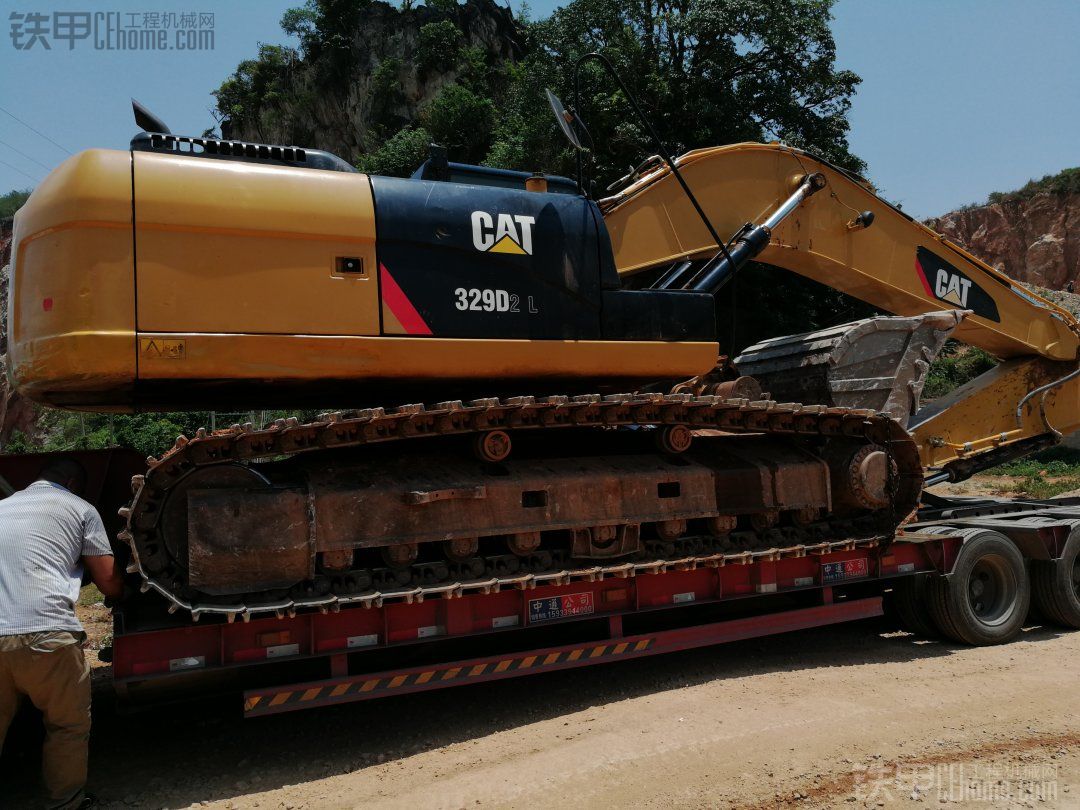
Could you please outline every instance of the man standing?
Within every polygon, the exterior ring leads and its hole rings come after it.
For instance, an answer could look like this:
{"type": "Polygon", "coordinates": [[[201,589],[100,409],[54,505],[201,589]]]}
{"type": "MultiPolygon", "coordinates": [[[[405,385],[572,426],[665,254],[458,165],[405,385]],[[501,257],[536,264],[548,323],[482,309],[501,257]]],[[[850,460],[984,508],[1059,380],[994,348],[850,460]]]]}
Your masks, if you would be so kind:
{"type": "Polygon", "coordinates": [[[93,802],[84,795],[90,725],[90,672],[81,647],[86,637],[73,609],[81,586],[83,566],[105,597],[120,598],[123,590],[123,574],[118,569],[99,513],[80,496],[86,485],[85,471],[74,460],[62,459],[48,463],[34,483],[0,502],[0,749],[21,697],[26,695],[43,714],[46,732],[43,754],[43,774],[50,808],[88,808],[93,802]]]}

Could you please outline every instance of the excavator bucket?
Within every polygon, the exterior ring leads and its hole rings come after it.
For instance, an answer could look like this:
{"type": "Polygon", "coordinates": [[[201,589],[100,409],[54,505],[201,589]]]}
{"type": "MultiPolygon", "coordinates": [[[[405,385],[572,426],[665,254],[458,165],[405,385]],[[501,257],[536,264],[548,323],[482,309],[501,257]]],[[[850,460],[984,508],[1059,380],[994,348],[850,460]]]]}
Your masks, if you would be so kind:
{"type": "Polygon", "coordinates": [[[968,312],[964,310],[947,310],[910,317],[881,317],[866,319],[813,332],[765,340],[744,350],[734,361],[740,373],[756,378],[771,399],[850,408],[864,408],[887,413],[906,425],[917,409],[930,364],[968,312]]]}

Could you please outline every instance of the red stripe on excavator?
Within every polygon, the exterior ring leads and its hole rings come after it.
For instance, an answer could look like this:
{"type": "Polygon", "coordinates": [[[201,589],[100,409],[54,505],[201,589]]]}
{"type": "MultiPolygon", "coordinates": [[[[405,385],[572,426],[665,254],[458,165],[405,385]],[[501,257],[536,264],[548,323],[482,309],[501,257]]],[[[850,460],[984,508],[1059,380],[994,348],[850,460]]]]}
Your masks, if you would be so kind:
{"type": "Polygon", "coordinates": [[[931,287],[919,260],[916,257],[915,262],[915,268],[925,290],[927,296],[932,298],[936,297],[932,291],[931,287]]]}
{"type": "Polygon", "coordinates": [[[408,334],[427,335],[433,335],[432,331],[389,272],[385,265],[380,263],[380,286],[383,300],[391,310],[408,334]]]}

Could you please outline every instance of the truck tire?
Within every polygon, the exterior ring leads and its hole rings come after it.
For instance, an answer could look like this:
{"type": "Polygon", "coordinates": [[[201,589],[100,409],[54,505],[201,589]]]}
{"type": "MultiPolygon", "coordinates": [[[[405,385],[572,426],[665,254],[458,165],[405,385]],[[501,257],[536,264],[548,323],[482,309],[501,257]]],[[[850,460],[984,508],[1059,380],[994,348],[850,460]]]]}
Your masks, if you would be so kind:
{"type": "Polygon", "coordinates": [[[1032,596],[1035,604],[1043,615],[1053,623],[1073,628],[1080,628],[1080,528],[1073,528],[1066,543],[1061,558],[1050,561],[1034,561],[1032,565],[1032,596]]]}
{"type": "Polygon", "coordinates": [[[917,574],[896,581],[892,588],[889,604],[904,630],[918,636],[926,638],[938,638],[940,634],[929,609],[927,591],[929,574],[917,574]]]}
{"type": "Polygon", "coordinates": [[[979,646],[1005,643],[1012,640],[1020,631],[1027,616],[1031,599],[1031,588],[1023,556],[1014,543],[1000,533],[986,530],[968,529],[957,533],[966,537],[950,576],[934,576],[927,581],[926,593],[929,610],[939,630],[947,637],[959,642],[979,646]]]}

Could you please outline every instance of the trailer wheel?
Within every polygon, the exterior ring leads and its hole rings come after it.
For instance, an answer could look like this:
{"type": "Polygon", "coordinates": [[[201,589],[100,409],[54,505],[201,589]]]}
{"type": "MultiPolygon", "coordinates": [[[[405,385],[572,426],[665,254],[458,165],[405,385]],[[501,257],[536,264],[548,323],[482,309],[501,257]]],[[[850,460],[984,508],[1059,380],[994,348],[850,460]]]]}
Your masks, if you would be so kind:
{"type": "Polygon", "coordinates": [[[941,635],[929,610],[927,591],[929,574],[917,574],[896,581],[893,587],[889,604],[903,629],[918,636],[935,639],[941,635]]]}
{"type": "Polygon", "coordinates": [[[941,576],[929,579],[926,588],[927,604],[937,627],[946,636],[956,641],[978,646],[998,644],[1010,641],[1020,632],[1030,607],[1031,589],[1023,555],[1008,538],[996,532],[983,530],[962,531],[967,537],[949,578],[941,576]]]}
{"type": "Polygon", "coordinates": [[[1067,627],[1080,628],[1080,527],[1072,529],[1060,559],[1051,561],[1034,561],[1032,565],[1032,594],[1034,602],[1043,615],[1053,622],[1067,627]]]}

